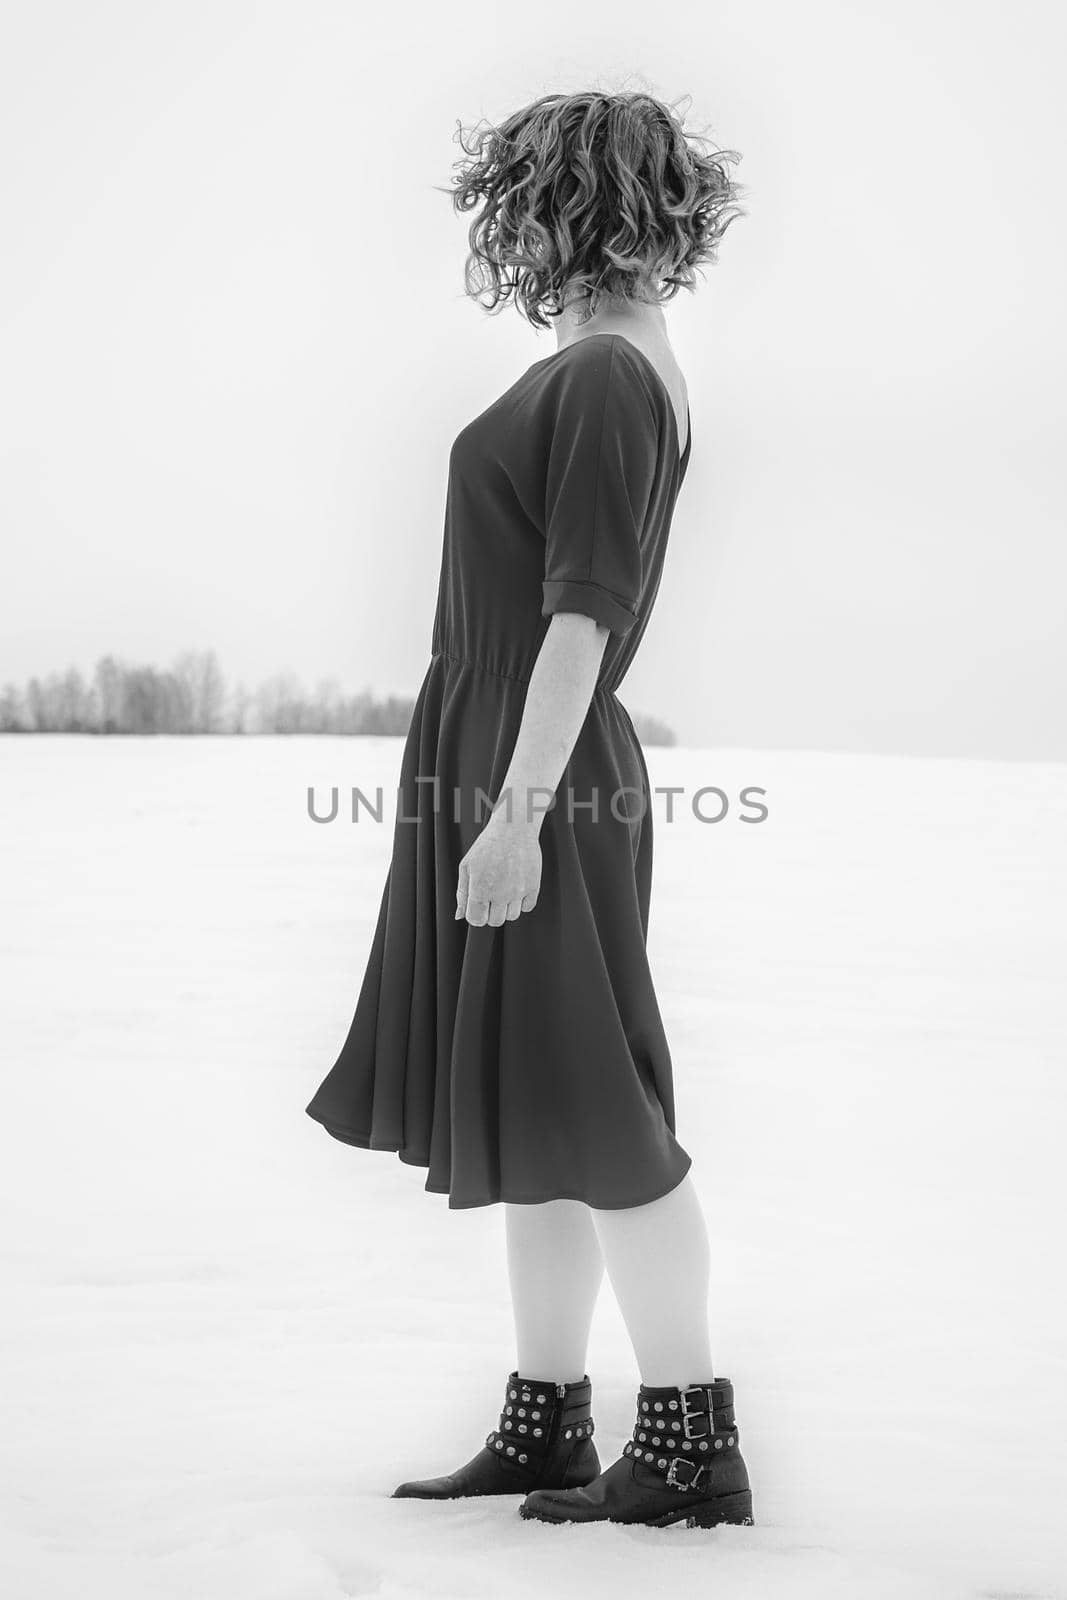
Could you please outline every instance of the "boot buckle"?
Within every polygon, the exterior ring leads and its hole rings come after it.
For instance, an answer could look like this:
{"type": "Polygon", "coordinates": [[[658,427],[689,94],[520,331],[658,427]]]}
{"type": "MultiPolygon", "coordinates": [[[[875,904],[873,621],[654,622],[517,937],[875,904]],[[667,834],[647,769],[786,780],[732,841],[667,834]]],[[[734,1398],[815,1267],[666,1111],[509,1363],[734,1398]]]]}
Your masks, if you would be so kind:
{"type": "Polygon", "coordinates": [[[706,1465],[684,1457],[676,1457],[671,1460],[666,1477],[667,1485],[680,1490],[694,1489],[700,1486],[701,1476],[706,1470],[706,1465]]]}
{"type": "Polygon", "coordinates": [[[711,1407],[708,1403],[708,1390],[702,1386],[694,1385],[679,1391],[679,1402],[682,1415],[682,1428],[684,1437],[688,1440],[700,1439],[714,1434],[714,1421],[711,1407]],[[691,1395],[701,1396],[701,1404],[690,1403],[689,1399],[691,1395]]]}

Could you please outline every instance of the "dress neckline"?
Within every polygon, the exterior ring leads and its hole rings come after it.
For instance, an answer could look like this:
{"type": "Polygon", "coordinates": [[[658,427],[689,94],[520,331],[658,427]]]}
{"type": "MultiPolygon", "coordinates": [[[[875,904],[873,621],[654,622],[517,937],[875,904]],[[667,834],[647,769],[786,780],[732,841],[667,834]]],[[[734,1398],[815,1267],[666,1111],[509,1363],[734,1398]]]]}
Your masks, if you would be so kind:
{"type": "Polygon", "coordinates": [[[690,408],[687,398],[686,409],[686,444],[679,453],[678,446],[678,424],[673,399],[661,374],[644,351],[624,335],[611,332],[599,332],[580,337],[545,357],[534,365],[543,365],[582,343],[595,338],[618,339],[643,362],[652,375],[665,398],[674,430],[676,463],[680,467],[684,467],[689,456],[692,434],[690,408]]]}

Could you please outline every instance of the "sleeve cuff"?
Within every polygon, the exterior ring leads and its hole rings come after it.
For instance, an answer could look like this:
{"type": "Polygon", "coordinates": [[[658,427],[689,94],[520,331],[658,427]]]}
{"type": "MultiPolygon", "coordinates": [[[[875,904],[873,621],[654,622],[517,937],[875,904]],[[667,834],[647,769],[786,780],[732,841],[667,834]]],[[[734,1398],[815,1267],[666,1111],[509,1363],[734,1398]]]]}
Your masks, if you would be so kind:
{"type": "Polygon", "coordinates": [[[577,612],[590,617],[617,634],[625,634],[638,619],[636,610],[626,602],[601,586],[591,581],[573,580],[545,580],[543,584],[543,603],[540,614],[547,616],[561,612],[577,612]]]}

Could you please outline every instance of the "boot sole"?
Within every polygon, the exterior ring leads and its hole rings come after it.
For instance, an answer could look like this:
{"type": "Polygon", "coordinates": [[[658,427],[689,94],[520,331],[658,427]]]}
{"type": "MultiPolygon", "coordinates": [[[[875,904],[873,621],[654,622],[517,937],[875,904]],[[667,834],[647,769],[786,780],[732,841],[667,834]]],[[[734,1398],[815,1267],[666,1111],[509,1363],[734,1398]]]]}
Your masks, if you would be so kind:
{"type": "Polygon", "coordinates": [[[683,1506],[678,1509],[654,1520],[650,1525],[664,1527],[684,1522],[687,1528],[701,1528],[708,1529],[722,1525],[753,1525],[751,1491],[725,1496],[690,1507],[683,1506]]]}
{"type": "Polygon", "coordinates": [[[667,1527],[684,1523],[687,1528],[711,1528],[723,1525],[754,1525],[751,1491],[706,1501],[695,1506],[681,1505],[675,1510],[644,1522],[629,1522],[622,1519],[580,1519],[564,1517],[554,1517],[528,1511],[523,1504],[519,1507],[520,1515],[525,1519],[549,1522],[555,1525],[580,1525],[585,1522],[608,1520],[626,1526],[641,1525],[657,1527],[667,1527]]]}
{"type": "Polygon", "coordinates": [[[407,1485],[398,1486],[391,1494],[390,1498],[444,1501],[472,1498],[487,1498],[526,1497],[535,1488],[566,1490],[585,1487],[599,1476],[599,1465],[596,1471],[585,1477],[563,1484],[545,1483],[533,1485],[518,1484],[511,1486],[448,1494],[410,1492],[404,1493],[398,1492],[407,1485]]]}

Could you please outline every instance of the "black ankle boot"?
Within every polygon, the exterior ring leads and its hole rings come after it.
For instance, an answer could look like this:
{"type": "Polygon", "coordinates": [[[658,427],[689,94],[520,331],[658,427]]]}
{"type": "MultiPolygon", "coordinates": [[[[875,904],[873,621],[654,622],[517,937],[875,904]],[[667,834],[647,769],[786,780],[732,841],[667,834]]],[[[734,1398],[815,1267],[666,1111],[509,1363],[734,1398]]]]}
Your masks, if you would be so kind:
{"type": "Polygon", "coordinates": [[[665,1526],[684,1521],[689,1527],[752,1523],[752,1497],[734,1416],[732,1383],[717,1378],[707,1385],[692,1385],[684,1389],[639,1387],[634,1433],[618,1459],[587,1486],[558,1490],[541,1487],[529,1494],[519,1510],[523,1517],[553,1522],[611,1521],[665,1526]]]}
{"type": "Polygon", "coordinates": [[[393,1496],[443,1499],[489,1495],[522,1495],[535,1488],[569,1488],[591,1482],[600,1471],[600,1462],[592,1440],[591,1383],[587,1375],[580,1381],[564,1384],[519,1376],[515,1371],[508,1378],[507,1391],[498,1429],[491,1432],[477,1454],[453,1474],[400,1484],[393,1496]]]}

